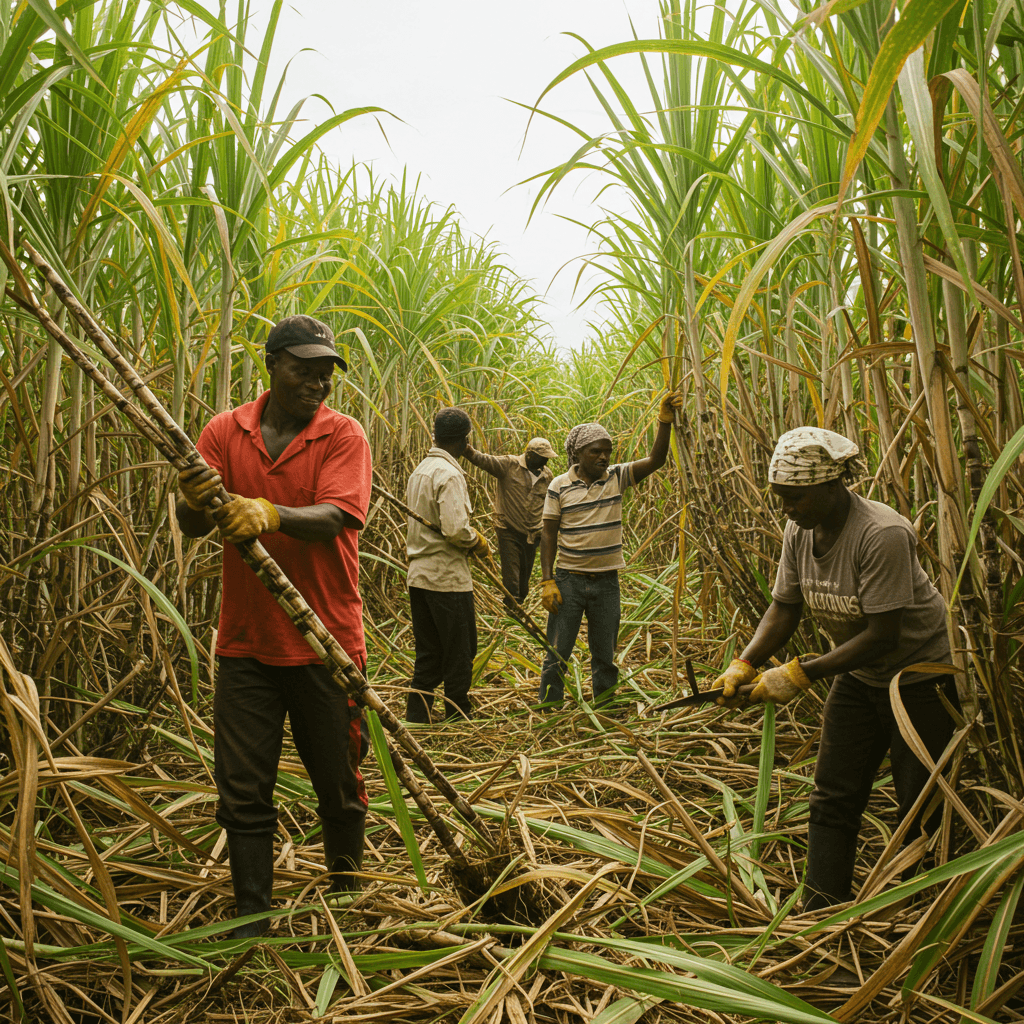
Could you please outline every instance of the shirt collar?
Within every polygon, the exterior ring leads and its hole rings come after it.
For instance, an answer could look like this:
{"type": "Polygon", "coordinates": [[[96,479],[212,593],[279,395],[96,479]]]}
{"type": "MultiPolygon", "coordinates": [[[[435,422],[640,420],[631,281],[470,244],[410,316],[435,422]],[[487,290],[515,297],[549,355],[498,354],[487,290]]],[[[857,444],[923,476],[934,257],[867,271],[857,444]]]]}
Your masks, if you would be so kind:
{"type": "MultiPolygon", "coordinates": [[[[577,464],[574,464],[569,470],[567,475],[571,483],[579,482],[585,486],[591,486],[581,477],[577,471],[577,464]]],[[[608,481],[610,474],[610,468],[605,470],[603,474],[595,481],[595,483],[608,481]]]]}
{"type": "Polygon", "coordinates": [[[441,457],[447,461],[460,472],[464,474],[464,471],[458,462],[446,451],[440,448],[432,447],[428,451],[428,456],[441,457]]]}
{"type": "MultiPolygon", "coordinates": [[[[270,391],[266,390],[253,402],[247,403],[233,410],[232,415],[241,428],[250,433],[258,431],[270,397],[270,391]]],[[[322,402],[313,417],[296,436],[305,439],[311,439],[329,434],[333,429],[331,423],[332,411],[322,402]]]]}

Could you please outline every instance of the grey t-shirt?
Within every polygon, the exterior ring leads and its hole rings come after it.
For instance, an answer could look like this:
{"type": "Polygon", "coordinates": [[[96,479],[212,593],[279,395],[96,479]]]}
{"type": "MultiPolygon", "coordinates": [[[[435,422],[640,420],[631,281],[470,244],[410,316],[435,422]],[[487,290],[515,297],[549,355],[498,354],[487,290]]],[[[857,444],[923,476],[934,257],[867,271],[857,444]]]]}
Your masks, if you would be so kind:
{"type": "MultiPolygon", "coordinates": [[[[805,530],[788,521],[785,528],[782,555],[772,594],[780,603],[805,603],[818,625],[827,632],[837,647],[867,628],[866,615],[904,608],[899,646],[888,655],[849,673],[871,686],[887,687],[895,673],[915,662],[949,662],[950,654],[946,629],[946,604],[921,567],[916,552],[917,536],[910,522],[888,506],[851,493],[851,506],[845,526],[829,552],[819,558],[813,554],[813,530],[805,530]]],[[[926,677],[917,673],[900,681],[906,684],[926,677]]]]}

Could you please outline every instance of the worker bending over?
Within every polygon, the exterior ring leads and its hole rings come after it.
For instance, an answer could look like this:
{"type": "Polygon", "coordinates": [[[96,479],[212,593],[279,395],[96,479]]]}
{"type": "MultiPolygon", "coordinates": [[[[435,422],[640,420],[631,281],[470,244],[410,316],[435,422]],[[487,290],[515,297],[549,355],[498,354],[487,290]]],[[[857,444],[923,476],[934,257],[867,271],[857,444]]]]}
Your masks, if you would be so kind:
{"type": "MultiPolygon", "coordinates": [[[[859,448],[843,436],[824,429],[801,427],[781,435],[769,466],[769,483],[786,516],[782,554],[768,609],[743,652],[715,682],[724,691],[717,703],[738,706],[740,688],[753,682],[761,666],[784,647],[798,628],[804,606],[836,645],[827,654],[802,656],[762,672],[748,700],[784,703],[816,681],[833,678],[824,709],[810,807],[804,910],[816,909],[850,900],[857,838],[876,774],[888,751],[902,821],[908,814],[930,773],[903,739],[890,704],[889,683],[901,670],[916,663],[949,662],[945,603],[918,562],[916,533],[911,523],[886,505],[863,498],[847,489],[859,448]]],[[[954,723],[943,702],[960,709],[952,676],[909,672],[900,678],[899,697],[932,759],[937,759],[953,734],[954,723]]],[[[913,821],[904,841],[909,842],[922,833],[920,819],[913,821]]],[[[938,826],[940,811],[924,824],[929,833],[938,826]]]]}

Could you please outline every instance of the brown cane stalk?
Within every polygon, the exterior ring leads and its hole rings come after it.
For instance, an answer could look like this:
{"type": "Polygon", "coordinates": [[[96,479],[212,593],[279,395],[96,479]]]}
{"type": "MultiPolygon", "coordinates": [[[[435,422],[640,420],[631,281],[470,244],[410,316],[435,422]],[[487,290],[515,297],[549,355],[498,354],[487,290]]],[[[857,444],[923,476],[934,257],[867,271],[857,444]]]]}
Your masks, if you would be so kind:
{"type": "MultiPolygon", "coordinates": [[[[27,242],[22,245],[57,296],[115,368],[157,422],[153,423],[140,409],[128,401],[61,328],[38,301],[9,250],[0,241],[0,252],[21,288],[21,295],[8,287],[7,293],[23,308],[32,313],[74,361],[177,470],[205,464],[197,449],[87,310],[55,272],[27,242]]],[[[498,851],[483,820],[433,763],[428,754],[370,686],[357,667],[258,540],[253,540],[237,545],[242,558],[265,584],[318,657],[330,669],[332,677],[359,706],[371,708],[427,777],[477,833],[488,854],[498,851]]],[[[391,742],[388,749],[398,775],[456,866],[463,869],[468,862],[445,823],[391,742]]],[[[231,499],[224,488],[210,500],[211,508],[217,508],[231,499]]]]}

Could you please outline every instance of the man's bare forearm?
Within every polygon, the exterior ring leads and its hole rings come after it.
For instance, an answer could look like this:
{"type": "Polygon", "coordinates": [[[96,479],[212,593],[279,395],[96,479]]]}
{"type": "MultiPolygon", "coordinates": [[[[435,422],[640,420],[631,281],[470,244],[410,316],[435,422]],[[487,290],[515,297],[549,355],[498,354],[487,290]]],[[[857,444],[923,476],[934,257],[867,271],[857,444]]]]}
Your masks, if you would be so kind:
{"type": "Polygon", "coordinates": [[[559,520],[543,519],[540,550],[542,579],[552,579],[554,575],[554,565],[557,548],[558,526],[559,520]]]}

